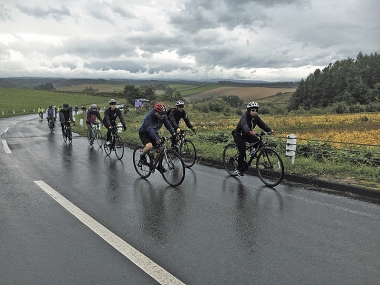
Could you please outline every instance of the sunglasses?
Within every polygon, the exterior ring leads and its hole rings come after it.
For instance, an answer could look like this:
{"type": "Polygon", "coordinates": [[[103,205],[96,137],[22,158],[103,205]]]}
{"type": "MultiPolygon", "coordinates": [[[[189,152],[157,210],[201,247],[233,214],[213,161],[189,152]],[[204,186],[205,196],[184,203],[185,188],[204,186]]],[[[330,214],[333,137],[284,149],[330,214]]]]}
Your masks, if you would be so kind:
{"type": "Polygon", "coordinates": [[[116,103],[110,103],[110,105],[116,105],[116,103]]]}
{"type": "Polygon", "coordinates": [[[176,107],[180,108],[184,108],[184,105],[179,105],[176,107]]]}
{"type": "Polygon", "coordinates": [[[253,108],[251,109],[250,110],[250,111],[257,112],[258,112],[258,109],[257,108],[253,108]]]}

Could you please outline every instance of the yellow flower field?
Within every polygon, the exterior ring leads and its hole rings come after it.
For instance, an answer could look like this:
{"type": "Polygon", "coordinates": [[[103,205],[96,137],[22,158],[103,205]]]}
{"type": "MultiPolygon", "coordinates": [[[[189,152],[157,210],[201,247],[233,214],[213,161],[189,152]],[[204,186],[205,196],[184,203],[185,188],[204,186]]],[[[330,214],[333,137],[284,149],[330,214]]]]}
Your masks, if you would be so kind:
{"type": "MultiPolygon", "coordinates": [[[[334,114],[329,115],[277,116],[261,115],[261,118],[271,127],[276,130],[276,135],[285,137],[290,134],[296,134],[299,140],[319,139],[324,141],[349,143],[358,144],[374,145],[379,146],[380,138],[380,114],[365,113],[359,114],[344,114],[340,115],[334,114]]],[[[212,132],[215,131],[230,131],[234,129],[239,119],[239,116],[224,117],[222,113],[219,117],[212,116],[212,119],[204,118],[191,117],[192,122],[198,131],[212,132]]],[[[256,127],[255,131],[259,131],[258,127],[256,127]]]]}

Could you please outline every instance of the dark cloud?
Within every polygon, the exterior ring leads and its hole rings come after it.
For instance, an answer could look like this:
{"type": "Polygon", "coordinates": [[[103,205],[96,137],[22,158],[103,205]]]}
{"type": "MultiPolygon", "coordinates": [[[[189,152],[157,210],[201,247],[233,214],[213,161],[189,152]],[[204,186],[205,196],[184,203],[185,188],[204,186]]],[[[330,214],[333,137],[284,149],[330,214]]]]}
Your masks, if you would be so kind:
{"type": "Polygon", "coordinates": [[[49,7],[46,9],[44,9],[37,5],[34,8],[18,4],[16,6],[22,13],[38,18],[44,18],[42,19],[49,18],[53,18],[59,21],[70,16],[71,16],[71,14],[68,8],[62,5],[59,9],[55,8],[49,7]]]}

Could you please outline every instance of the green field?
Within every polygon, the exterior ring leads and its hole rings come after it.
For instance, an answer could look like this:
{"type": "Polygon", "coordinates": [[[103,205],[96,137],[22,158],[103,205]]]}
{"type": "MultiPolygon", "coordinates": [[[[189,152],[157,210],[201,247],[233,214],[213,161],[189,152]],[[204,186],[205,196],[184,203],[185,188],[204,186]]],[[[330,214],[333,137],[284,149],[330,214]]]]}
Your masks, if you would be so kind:
{"type": "Polygon", "coordinates": [[[78,105],[80,107],[83,105],[88,106],[95,103],[103,107],[108,105],[109,98],[84,94],[79,94],[60,92],[26,89],[0,88],[0,117],[6,117],[14,115],[27,114],[36,113],[38,108],[41,107],[45,109],[50,105],[57,106],[57,107],[62,106],[63,103],[67,103],[72,106],[78,105]]]}

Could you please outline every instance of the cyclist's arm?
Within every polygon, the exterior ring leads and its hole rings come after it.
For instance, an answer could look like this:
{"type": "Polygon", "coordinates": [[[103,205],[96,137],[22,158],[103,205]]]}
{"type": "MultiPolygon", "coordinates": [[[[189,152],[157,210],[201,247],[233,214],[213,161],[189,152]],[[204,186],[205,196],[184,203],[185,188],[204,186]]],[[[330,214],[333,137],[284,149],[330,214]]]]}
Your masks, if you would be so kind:
{"type": "Polygon", "coordinates": [[[247,117],[246,113],[244,113],[241,117],[241,118],[239,122],[242,132],[244,135],[248,134],[252,131],[248,124],[247,117]]]}
{"type": "Polygon", "coordinates": [[[259,116],[257,119],[257,126],[258,126],[262,129],[267,132],[267,133],[272,131],[272,129],[267,125],[266,124],[259,116]]]}
{"type": "Polygon", "coordinates": [[[189,129],[193,129],[193,126],[190,121],[185,110],[183,112],[182,118],[183,118],[186,125],[189,129]]]}

